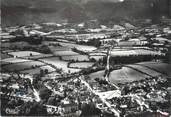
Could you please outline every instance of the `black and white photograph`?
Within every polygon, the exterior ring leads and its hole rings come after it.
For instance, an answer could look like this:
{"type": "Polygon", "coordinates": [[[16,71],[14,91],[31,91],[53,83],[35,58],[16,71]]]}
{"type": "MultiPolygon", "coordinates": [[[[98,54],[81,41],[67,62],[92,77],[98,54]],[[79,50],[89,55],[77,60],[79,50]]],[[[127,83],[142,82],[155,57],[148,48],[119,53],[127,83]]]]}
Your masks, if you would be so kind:
{"type": "Polygon", "coordinates": [[[171,0],[1,0],[0,3],[0,66],[0,116],[3,117],[171,117],[171,0]]]}

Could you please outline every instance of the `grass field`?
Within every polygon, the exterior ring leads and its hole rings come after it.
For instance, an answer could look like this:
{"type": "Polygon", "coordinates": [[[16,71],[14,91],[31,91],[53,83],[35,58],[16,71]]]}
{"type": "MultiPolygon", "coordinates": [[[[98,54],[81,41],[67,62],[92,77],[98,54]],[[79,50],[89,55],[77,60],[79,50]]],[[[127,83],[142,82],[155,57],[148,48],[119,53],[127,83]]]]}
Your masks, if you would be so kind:
{"type": "Polygon", "coordinates": [[[143,66],[136,64],[138,65],[127,65],[141,71],[146,73],[152,76],[158,76],[162,74],[158,72],[149,68],[143,66]]]}
{"type": "Polygon", "coordinates": [[[161,55],[161,53],[159,52],[148,50],[141,49],[137,49],[135,50],[124,50],[120,51],[116,50],[111,51],[111,56],[124,56],[137,55],[161,55]]]}
{"type": "Polygon", "coordinates": [[[8,58],[12,57],[11,56],[3,53],[0,53],[0,60],[8,58]]]}
{"type": "Polygon", "coordinates": [[[88,58],[92,59],[92,58],[96,60],[97,62],[99,59],[103,59],[104,56],[91,56],[88,58]]]}
{"type": "Polygon", "coordinates": [[[170,73],[171,69],[171,64],[164,63],[158,62],[140,62],[142,63],[137,63],[140,65],[148,68],[161,73],[171,76],[171,71],[170,73]]]}
{"type": "Polygon", "coordinates": [[[70,67],[84,69],[82,68],[87,68],[93,66],[94,63],[92,62],[79,62],[75,63],[71,63],[70,66],[70,67]]]}
{"type": "Polygon", "coordinates": [[[4,69],[6,71],[21,71],[26,69],[30,69],[40,66],[44,66],[45,64],[41,62],[35,61],[27,61],[29,62],[16,63],[7,65],[2,67],[2,69],[4,69]]]}
{"type": "Polygon", "coordinates": [[[44,42],[47,46],[49,43],[58,43],[64,47],[71,48],[75,48],[81,51],[91,52],[92,51],[98,49],[96,47],[92,46],[80,45],[72,43],[56,42],[55,41],[53,42],[48,42],[44,41],[44,42]]]}
{"type": "MultiPolygon", "coordinates": [[[[114,70],[111,72],[110,72],[109,76],[109,80],[112,82],[117,84],[118,83],[130,82],[139,80],[143,79],[148,78],[151,76],[166,75],[162,73],[166,73],[170,75],[169,72],[171,68],[171,65],[169,64],[157,62],[143,62],[141,63],[133,64],[125,66],[120,69],[116,70],[114,70]]],[[[102,71],[95,72],[90,74],[89,75],[92,80],[96,78],[103,78],[104,72],[104,70],[100,70],[102,71]]]]}
{"type": "Polygon", "coordinates": [[[109,80],[112,82],[117,84],[118,83],[130,82],[139,80],[144,79],[148,77],[150,77],[133,69],[125,67],[124,67],[121,69],[112,71],[109,76],[109,80]]]}
{"type": "Polygon", "coordinates": [[[32,60],[37,59],[49,57],[52,57],[54,55],[50,54],[38,54],[40,55],[36,55],[23,57],[22,58],[30,59],[34,59],[32,60]]]}
{"type": "Polygon", "coordinates": [[[55,51],[52,53],[56,56],[64,56],[73,55],[71,56],[75,55],[79,55],[79,54],[70,50],[66,51],[55,51]]]}
{"type": "Polygon", "coordinates": [[[54,65],[56,68],[61,69],[62,69],[63,72],[68,73],[72,73],[80,71],[82,69],[75,69],[69,68],[67,67],[68,63],[67,61],[58,60],[60,59],[57,57],[50,57],[52,58],[47,58],[41,59],[39,60],[46,62],[46,63],[54,65]]]}
{"type": "Polygon", "coordinates": [[[42,54],[37,52],[31,51],[18,51],[16,52],[9,52],[8,54],[18,57],[23,57],[33,55],[37,55],[42,54]]]}
{"type": "Polygon", "coordinates": [[[33,69],[20,71],[22,72],[19,73],[33,74],[31,75],[35,74],[39,74],[41,70],[43,70],[47,69],[48,71],[48,73],[56,71],[55,70],[55,69],[47,65],[45,66],[40,67],[33,69]]]}
{"type": "Polygon", "coordinates": [[[23,62],[27,62],[32,60],[23,59],[19,58],[7,58],[0,61],[2,61],[3,62],[14,63],[23,62]]]}
{"type": "Polygon", "coordinates": [[[72,55],[70,56],[62,56],[62,60],[73,61],[71,60],[78,61],[89,61],[89,59],[87,55],[72,55]]]}

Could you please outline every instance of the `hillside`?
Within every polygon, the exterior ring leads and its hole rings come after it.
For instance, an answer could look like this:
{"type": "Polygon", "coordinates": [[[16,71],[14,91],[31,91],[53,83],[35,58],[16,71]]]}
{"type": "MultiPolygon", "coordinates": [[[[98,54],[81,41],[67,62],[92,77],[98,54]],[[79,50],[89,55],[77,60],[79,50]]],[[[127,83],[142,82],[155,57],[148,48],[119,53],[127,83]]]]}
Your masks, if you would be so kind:
{"type": "Polygon", "coordinates": [[[63,22],[63,20],[67,20],[70,22],[76,22],[76,23],[84,21],[90,19],[97,19],[101,21],[103,24],[103,22],[107,22],[111,20],[119,20],[123,19],[140,18],[156,18],[159,16],[164,15],[168,15],[168,11],[167,0],[126,0],[123,2],[119,2],[116,0],[83,0],[30,0],[2,0],[1,4],[2,18],[2,26],[11,25],[26,24],[36,22],[63,22]]]}

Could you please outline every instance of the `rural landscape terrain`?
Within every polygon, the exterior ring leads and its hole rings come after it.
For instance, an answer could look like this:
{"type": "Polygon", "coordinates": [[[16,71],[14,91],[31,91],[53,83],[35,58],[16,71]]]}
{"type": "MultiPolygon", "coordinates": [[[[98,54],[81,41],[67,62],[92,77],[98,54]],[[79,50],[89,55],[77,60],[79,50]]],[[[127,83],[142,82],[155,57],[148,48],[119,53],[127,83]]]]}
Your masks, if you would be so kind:
{"type": "MultiPolygon", "coordinates": [[[[163,7],[159,7],[159,3],[151,2],[151,7],[145,5],[149,3],[140,4],[134,8],[130,7],[134,4],[134,0],[113,0],[106,2],[102,0],[98,2],[95,0],[83,0],[72,2],[58,0],[49,2],[45,0],[34,2],[31,0],[11,0],[14,2],[2,1],[1,33],[0,50],[0,77],[1,89],[0,93],[1,97],[1,116],[45,116],[68,117],[170,117],[171,113],[171,20],[169,15],[170,11],[166,12],[171,6],[163,7]],[[136,8],[141,8],[136,14],[136,8]],[[20,8],[16,1],[21,4],[20,8]],[[114,14],[113,16],[111,10],[115,11],[114,14]],[[11,11],[16,13],[11,15],[11,11]],[[36,17],[41,11],[40,16],[36,17]],[[149,10],[149,14],[145,12],[149,10]],[[94,4],[98,5],[95,8],[94,4]],[[117,8],[121,10],[116,11],[117,8]],[[22,12],[26,13],[24,16],[22,12]],[[46,8],[43,7],[47,4],[46,8]],[[124,17],[121,16],[122,12],[124,17]],[[153,15],[157,11],[158,13],[153,15]]],[[[139,0],[135,4],[142,3],[146,0],[139,0]]]]}

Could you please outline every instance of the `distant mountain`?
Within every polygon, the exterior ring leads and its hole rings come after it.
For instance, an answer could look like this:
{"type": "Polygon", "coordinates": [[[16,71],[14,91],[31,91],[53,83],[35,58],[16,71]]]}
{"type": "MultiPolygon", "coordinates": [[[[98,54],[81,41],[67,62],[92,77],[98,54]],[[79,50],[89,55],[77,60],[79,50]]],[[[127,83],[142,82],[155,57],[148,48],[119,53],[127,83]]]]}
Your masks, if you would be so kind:
{"type": "Polygon", "coordinates": [[[111,20],[131,19],[132,18],[151,18],[155,17],[155,18],[162,15],[167,15],[168,11],[167,13],[168,8],[167,3],[168,0],[126,0],[123,2],[118,2],[121,0],[1,0],[1,8],[2,14],[1,12],[2,24],[3,26],[14,25],[19,25],[37,22],[39,23],[42,22],[57,22],[59,23],[64,21],[62,20],[67,20],[70,22],[77,22],[77,23],[91,19],[97,19],[105,23],[111,20]]]}

